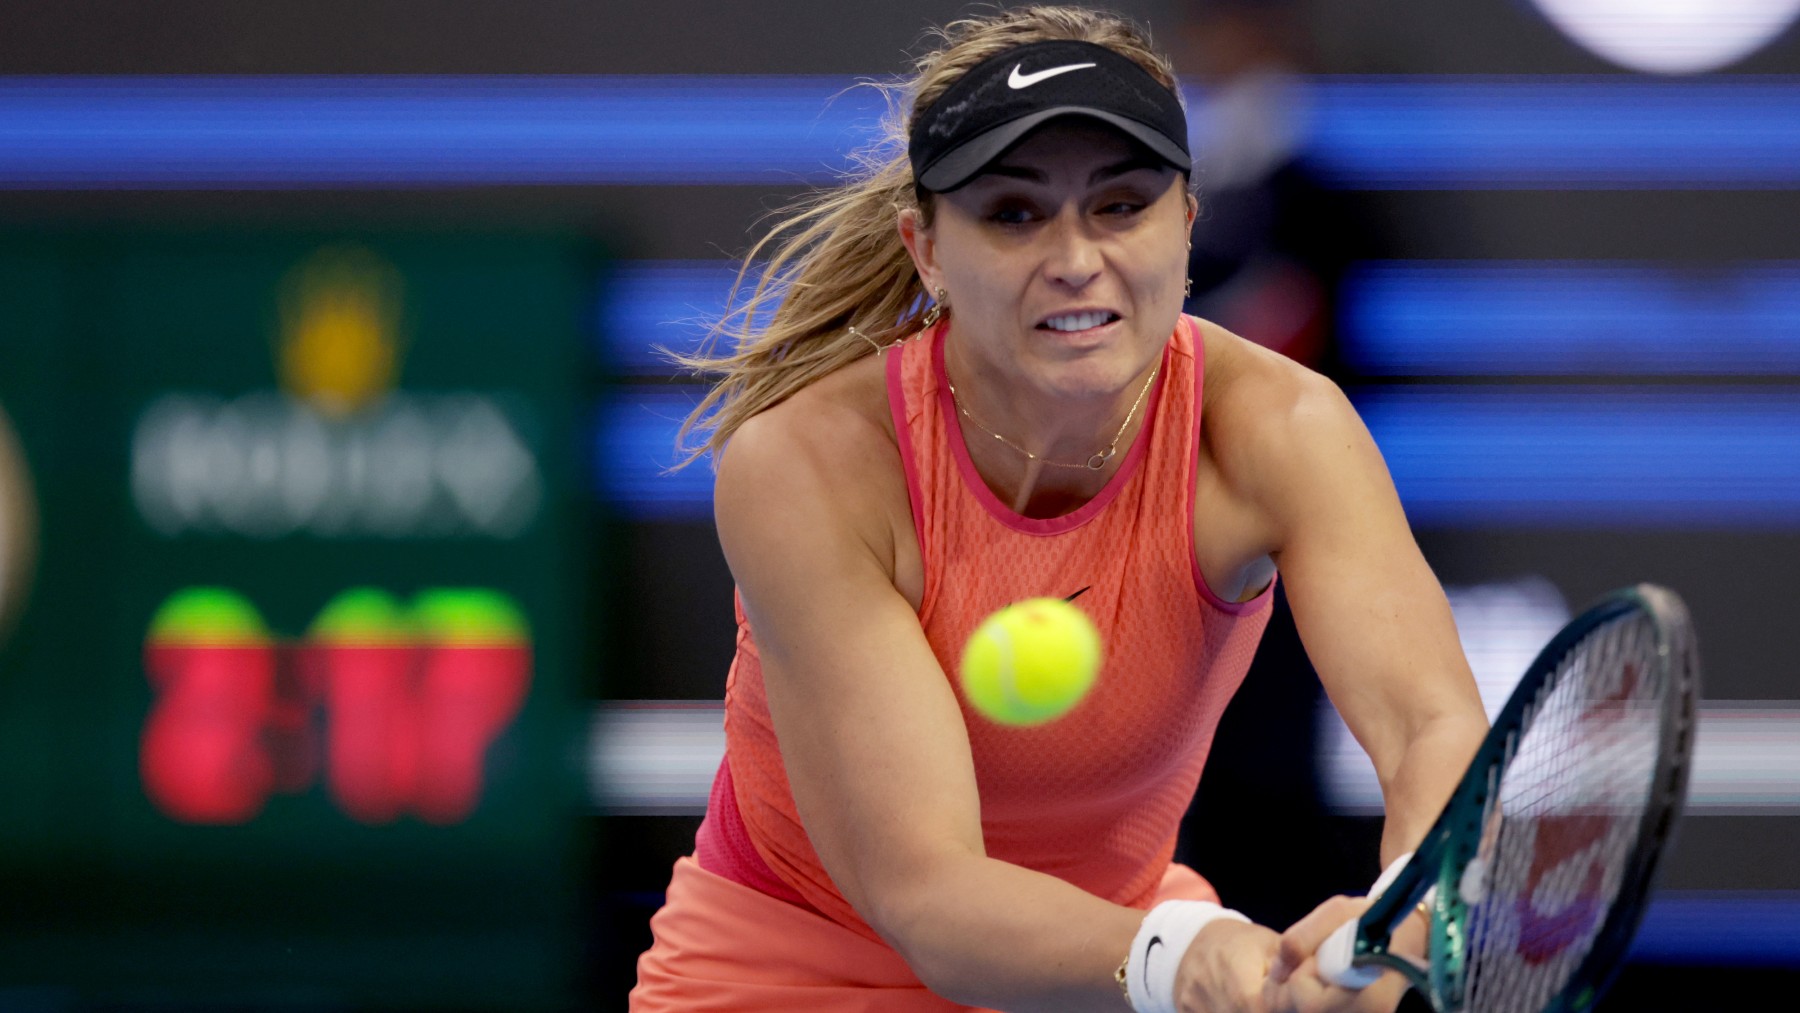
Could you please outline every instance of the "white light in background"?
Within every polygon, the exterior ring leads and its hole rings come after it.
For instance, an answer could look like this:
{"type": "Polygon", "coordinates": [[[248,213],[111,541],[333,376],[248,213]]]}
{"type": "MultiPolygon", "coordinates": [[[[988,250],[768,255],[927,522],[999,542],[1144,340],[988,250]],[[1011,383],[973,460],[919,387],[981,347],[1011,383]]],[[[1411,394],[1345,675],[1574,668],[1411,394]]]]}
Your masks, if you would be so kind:
{"type": "Polygon", "coordinates": [[[596,711],[592,724],[588,757],[590,798],[597,809],[614,814],[661,815],[699,815],[705,811],[710,788],[726,750],[722,703],[644,701],[614,705],[596,711]]]}
{"type": "Polygon", "coordinates": [[[1571,38],[1599,56],[1634,70],[1662,74],[1698,74],[1724,67],[1760,49],[1785,31],[1800,14],[1800,0],[1533,0],[1546,17],[1571,38]]]}
{"type": "MultiPolygon", "coordinates": [[[[1688,810],[1716,814],[1800,813],[1800,708],[1795,701],[1708,701],[1702,703],[1689,782],[1688,810]]],[[[1503,707],[1529,663],[1570,618],[1568,606],[1556,588],[1541,577],[1530,577],[1510,582],[1446,588],[1463,646],[1490,719],[1503,707]]],[[[1373,815],[1383,811],[1379,782],[1369,759],[1328,702],[1318,714],[1318,761],[1323,799],[1328,807],[1339,812],[1373,815]]]]}
{"type": "MultiPolygon", "coordinates": [[[[1556,587],[1543,577],[1531,576],[1508,582],[1446,588],[1460,639],[1490,719],[1499,711],[1533,659],[1570,618],[1568,605],[1556,587]]],[[[1380,812],[1382,805],[1378,779],[1369,759],[1329,702],[1319,712],[1319,762],[1323,791],[1328,804],[1337,809],[1380,812]]]]}
{"type": "Polygon", "coordinates": [[[1531,662],[1572,617],[1568,606],[1560,591],[1544,577],[1532,576],[1511,581],[1445,589],[1454,615],[1458,633],[1490,720],[1497,715],[1531,662]]]}
{"type": "Polygon", "coordinates": [[[514,539],[538,517],[543,496],[540,466],[521,429],[495,399],[479,394],[390,392],[379,404],[344,419],[321,415],[311,404],[269,389],[226,400],[209,395],[173,392],[162,395],[143,411],[132,437],[132,494],[145,523],[168,538],[195,531],[270,540],[303,531],[321,538],[372,537],[393,539],[469,536],[514,539]]]}
{"type": "MultiPolygon", "coordinates": [[[[597,811],[613,814],[702,814],[725,747],[722,703],[714,701],[636,701],[602,704],[595,709],[587,753],[591,799],[597,811]]],[[[1689,785],[1688,810],[1716,814],[1800,814],[1800,700],[1728,701],[1703,701],[1689,785]]],[[[1568,604],[1554,585],[1539,576],[1505,582],[1446,588],[1463,647],[1490,718],[1504,705],[1529,663],[1570,618],[1568,604]]],[[[1375,815],[1383,810],[1379,784],[1371,763],[1329,703],[1318,714],[1318,760],[1323,802],[1336,812],[1375,815]]]]}

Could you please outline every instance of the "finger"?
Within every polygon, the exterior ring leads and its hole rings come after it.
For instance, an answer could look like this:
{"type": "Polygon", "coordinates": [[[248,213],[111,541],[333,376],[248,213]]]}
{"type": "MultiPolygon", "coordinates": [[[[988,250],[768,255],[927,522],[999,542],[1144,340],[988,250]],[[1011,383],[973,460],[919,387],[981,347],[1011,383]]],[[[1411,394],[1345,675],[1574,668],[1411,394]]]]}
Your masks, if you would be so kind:
{"type": "Polygon", "coordinates": [[[1309,960],[1296,967],[1287,984],[1265,987],[1264,1003],[1267,1010],[1285,1013],[1392,1013],[1406,985],[1396,975],[1384,974],[1381,980],[1366,989],[1354,990],[1331,985],[1319,972],[1315,962],[1309,960]]]}
{"type": "Polygon", "coordinates": [[[1324,980],[1312,972],[1312,964],[1308,961],[1297,965],[1287,979],[1279,984],[1270,979],[1265,985],[1263,1000],[1266,1008],[1271,1013],[1320,1013],[1337,1008],[1332,1005],[1332,993],[1342,991],[1329,987],[1324,980]]]}
{"type": "Polygon", "coordinates": [[[1329,899],[1293,925],[1281,936],[1275,960],[1270,970],[1270,977],[1279,983],[1285,981],[1297,967],[1314,954],[1321,943],[1339,926],[1360,915],[1369,903],[1367,898],[1338,896],[1329,899]]]}

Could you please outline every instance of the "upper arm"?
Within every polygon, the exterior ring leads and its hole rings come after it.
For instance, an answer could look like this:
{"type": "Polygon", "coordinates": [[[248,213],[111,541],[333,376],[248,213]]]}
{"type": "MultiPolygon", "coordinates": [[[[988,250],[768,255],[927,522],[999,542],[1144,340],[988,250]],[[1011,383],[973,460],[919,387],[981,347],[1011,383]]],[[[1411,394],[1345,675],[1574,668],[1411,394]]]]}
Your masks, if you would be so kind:
{"type": "Polygon", "coordinates": [[[893,938],[905,884],[938,857],[982,853],[979,804],[967,734],[957,702],[911,606],[895,586],[881,499],[895,488],[898,461],[886,462],[877,438],[846,428],[794,425],[779,408],[751,420],[735,434],[720,461],[715,500],[719,535],[757,641],[771,714],[798,810],[814,848],[837,887],[872,927],[893,938]]]}
{"type": "Polygon", "coordinates": [[[1259,464],[1246,470],[1270,529],[1270,541],[1302,639],[1328,693],[1387,784],[1392,778],[1407,746],[1427,724],[1447,717],[1462,721],[1482,718],[1481,704],[1460,645],[1447,599],[1413,538],[1394,486],[1374,441],[1344,394],[1326,378],[1294,368],[1269,385],[1278,396],[1259,399],[1260,415],[1246,449],[1259,464]]]}

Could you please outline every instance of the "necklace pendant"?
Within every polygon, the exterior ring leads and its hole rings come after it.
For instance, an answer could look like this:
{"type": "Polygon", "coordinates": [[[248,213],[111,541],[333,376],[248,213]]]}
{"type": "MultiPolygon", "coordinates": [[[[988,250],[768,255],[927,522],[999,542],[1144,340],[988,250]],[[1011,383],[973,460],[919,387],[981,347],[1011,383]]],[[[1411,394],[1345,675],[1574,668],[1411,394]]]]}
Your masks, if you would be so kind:
{"type": "Polygon", "coordinates": [[[1106,464],[1110,459],[1113,453],[1112,447],[1106,451],[1094,454],[1085,462],[1085,467],[1091,470],[1098,471],[1103,470],[1106,464]]]}

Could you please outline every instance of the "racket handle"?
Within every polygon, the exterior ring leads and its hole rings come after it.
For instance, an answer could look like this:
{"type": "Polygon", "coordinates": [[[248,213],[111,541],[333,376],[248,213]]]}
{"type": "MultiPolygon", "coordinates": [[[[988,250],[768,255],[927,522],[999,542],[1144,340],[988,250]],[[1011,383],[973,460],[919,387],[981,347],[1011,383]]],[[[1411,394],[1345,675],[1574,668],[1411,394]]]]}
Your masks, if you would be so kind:
{"type": "MultiPolygon", "coordinates": [[[[1351,919],[1340,926],[1321,944],[1316,953],[1317,966],[1320,976],[1331,984],[1350,989],[1363,989],[1377,981],[1383,972],[1379,965],[1354,966],[1355,944],[1361,919],[1351,919]]],[[[1391,861],[1367,893],[1371,900],[1378,898],[1401,872],[1413,856],[1413,852],[1408,852],[1391,861]]]]}
{"type": "Polygon", "coordinates": [[[1374,983],[1381,976],[1382,970],[1378,965],[1352,966],[1359,920],[1353,919],[1338,927],[1320,946],[1316,955],[1318,971],[1322,978],[1333,985],[1350,989],[1362,989],[1374,983]]]}

